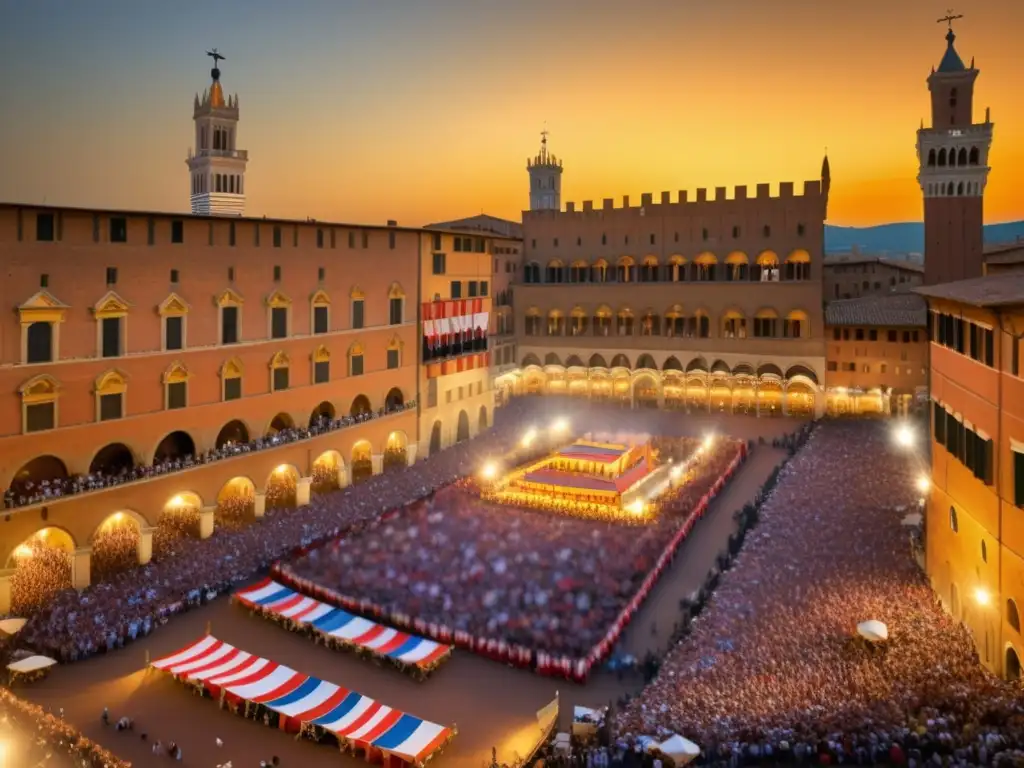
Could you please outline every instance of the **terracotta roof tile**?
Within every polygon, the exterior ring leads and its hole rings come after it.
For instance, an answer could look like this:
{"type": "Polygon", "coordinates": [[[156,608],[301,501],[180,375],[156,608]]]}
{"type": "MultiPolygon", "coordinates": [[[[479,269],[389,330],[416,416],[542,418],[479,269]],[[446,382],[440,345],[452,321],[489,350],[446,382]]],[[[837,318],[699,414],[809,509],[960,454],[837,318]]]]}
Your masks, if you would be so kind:
{"type": "Polygon", "coordinates": [[[832,301],[827,304],[825,313],[826,326],[878,326],[927,327],[927,305],[925,300],[914,293],[902,293],[897,295],[874,296],[832,301]]]}
{"type": "Polygon", "coordinates": [[[936,285],[918,287],[915,292],[925,297],[951,300],[979,307],[993,307],[1024,305],[1024,271],[1009,271],[997,274],[936,285]]]}

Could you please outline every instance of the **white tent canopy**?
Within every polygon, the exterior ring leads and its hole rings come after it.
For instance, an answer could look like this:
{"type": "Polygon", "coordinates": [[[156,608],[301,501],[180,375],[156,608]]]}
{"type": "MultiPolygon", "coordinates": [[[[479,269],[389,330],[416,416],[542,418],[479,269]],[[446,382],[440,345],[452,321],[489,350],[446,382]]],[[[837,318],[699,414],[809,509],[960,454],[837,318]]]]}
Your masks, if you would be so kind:
{"type": "Polygon", "coordinates": [[[672,761],[677,768],[686,765],[700,755],[700,748],[694,743],[679,735],[674,735],[659,744],[650,744],[647,749],[660,752],[672,761]]]}
{"type": "Polygon", "coordinates": [[[872,642],[883,642],[887,640],[889,635],[887,626],[883,622],[876,620],[868,620],[858,624],[857,629],[858,633],[864,638],[872,642]]]}
{"type": "Polygon", "coordinates": [[[35,655],[7,665],[7,669],[11,672],[23,674],[47,669],[57,664],[56,660],[45,656],[35,655]]]}
{"type": "Polygon", "coordinates": [[[13,635],[20,631],[24,626],[26,624],[27,620],[23,618],[7,618],[9,619],[0,620],[0,632],[1,632],[7,635],[13,635]]]}

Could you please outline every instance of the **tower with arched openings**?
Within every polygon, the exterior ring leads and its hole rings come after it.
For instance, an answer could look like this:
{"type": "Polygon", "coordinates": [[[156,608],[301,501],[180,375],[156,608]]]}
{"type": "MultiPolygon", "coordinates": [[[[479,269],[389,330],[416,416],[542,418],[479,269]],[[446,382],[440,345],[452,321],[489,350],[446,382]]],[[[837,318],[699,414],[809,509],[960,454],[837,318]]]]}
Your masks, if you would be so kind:
{"type": "Polygon", "coordinates": [[[239,119],[238,95],[225,95],[221,84],[219,62],[225,58],[214,49],[209,54],[215,64],[211,71],[211,85],[204,92],[201,99],[197,93],[194,99],[193,116],[195,127],[195,143],[186,160],[189,170],[191,212],[195,215],[220,215],[243,216],[245,208],[245,174],[248,152],[237,148],[237,131],[239,119]]]}
{"type": "Polygon", "coordinates": [[[527,170],[530,182],[530,210],[560,210],[561,204],[561,180],[563,168],[562,163],[548,148],[548,132],[545,128],[541,135],[541,146],[537,155],[527,160],[527,170]]]}

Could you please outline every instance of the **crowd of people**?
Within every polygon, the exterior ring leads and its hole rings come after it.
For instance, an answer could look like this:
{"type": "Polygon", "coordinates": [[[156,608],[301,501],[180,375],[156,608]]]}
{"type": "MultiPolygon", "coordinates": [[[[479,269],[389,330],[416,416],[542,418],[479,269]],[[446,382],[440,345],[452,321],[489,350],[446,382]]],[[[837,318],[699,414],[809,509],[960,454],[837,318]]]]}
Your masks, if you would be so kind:
{"type": "Polygon", "coordinates": [[[819,427],[786,466],[756,511],[756,525],[679,643],[662,663],[658,677],[615,718],[619,734],[627,736],[681,734],[702,746],[701,762],[733,766],[782,762],[963,765],[1018,764],[1024,757],[1024,698],[1018,685],[997,679],[982,668],[966,628],[946,614],[911,555],[902,518],[918,501],[913,461],[894,452],[886,425],[875,422],[834,422],[819,427]],[[888,628],[889,640],[881,645],[858,638],[857,625],[867,620],[882,621],[888,628]]]}
{"type": "MultiPolygon", "coordinates": [[[[488,503],[466,482],[455,483],[410,506],[399,515],[311,552],[285,567],[289,573],[359,600],[368,600],[384,612],[417,617],[478,637],[499,638],[507,643],[575,658],[585,657],[603,637],[653,567],[685,517],[716,482],[740,451],[736,441],[721,440],[697,462],[692,480],[660,498],[658,512],[640,529],[615,523],[587,521],[587,504],[556,506],[547,511],[488,503]]],[[[677,438],[679,455],[693,455],[702,443],[695,438],[677,438]]]]}
{"type": "Polygon", "coordinates": [[[95,470],[88,474],[53,478],[37,482],[31,479],[16,479],[3,494],[4,508],[11,509],[49,501],[64,496],[88,492],[189,469],[198,464],[205,464],[234,457],[244,453],[274,448],[284,444],[305,440],[397,411],[416,407],[416,402],[412,401],[403,405],[334,418],[322,416],[307,427],[292,427],[281,429],[270,435],[245,442],[230,442],[199,455],[178,455],[162,457],[147,465],[123,466],[114,471],[95,470]]]}

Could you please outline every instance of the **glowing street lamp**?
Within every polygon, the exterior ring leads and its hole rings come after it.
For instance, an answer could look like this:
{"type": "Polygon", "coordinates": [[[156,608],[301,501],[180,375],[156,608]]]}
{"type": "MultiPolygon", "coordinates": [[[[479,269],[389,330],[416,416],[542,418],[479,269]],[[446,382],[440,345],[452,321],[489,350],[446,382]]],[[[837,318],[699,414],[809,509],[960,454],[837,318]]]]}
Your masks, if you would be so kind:
{"type": "Polygon", "coordinates": [[[913,446],[915,442],[915,435],[912,429],[908,425],[905,424],[898,426],[895,432],[895,439],[898,445],[904,448],[909,448],[913,446]]]}
{"type": "Polygon", "coordinates": [[[492,461],[487,463],[482,469],[481,474],[484,479],[492,480],[498,476],[498,468],[496,463],[492,461]]]}
{"type": "Polygon", "coordinates": [[[930,480],[927,476],[923,475],[918,478],[916,485],[920,493],[924,494],[928,492],[930,488],[930,480]]]}
{"type": "Polygon", "coordinates": [[[551,427],[551,431],[553,435],[563,435],[569,432],[570,426],[570,422],[564,417],[556,420],[551,427]]]}
{"type": "Polygon", "coordinates": [[[530,446],[536,438],[537,434],[537,430],[534,428],[530,428],[525,434],[521,441],[521,445],[525,448],[530,446]]]}
{"type": "Polygon", "coordinates": [[[683,472],[683,466],[674,466],[670,471],[670,478],[673,480],[678,480],[682,476],[683,472]]]}
{"type": "Polygon", "coordinates": [[[637,499],[630,504],[627,509],[631,513],[635,515],[641,515],[644,513],[645,507],[643,500],[637,499]]]}
{"type": "Polygon", "coordinates": [[[974,597],[977,603],[982,606],[987,606],[991,600],[989,592],[983,587],[978,586],[975,590],[974,597]]]}

